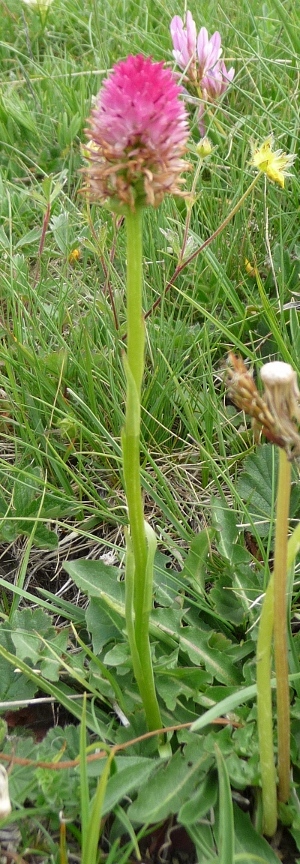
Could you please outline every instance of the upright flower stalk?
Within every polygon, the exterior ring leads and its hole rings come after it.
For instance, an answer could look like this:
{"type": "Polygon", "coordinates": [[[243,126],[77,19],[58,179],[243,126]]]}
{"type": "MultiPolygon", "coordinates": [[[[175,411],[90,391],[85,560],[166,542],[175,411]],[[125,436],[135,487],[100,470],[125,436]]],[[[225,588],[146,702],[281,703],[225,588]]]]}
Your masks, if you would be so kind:
{"type": "Polygon", "coordinates": [[[279,471],[277,497],[274,561],[274,650],[276,681],[277,708],[278,758],[278,799],[284,802],[288,800],[290,791],[290,707],[288,673],[287,614],[287,578],[288,538],[291,480],[291,459],[300,454],[300,436],[293,420],[300,420],[299,395],[296,373],[289,364],[277,361],[262,366],[261,375],[265,390],[264,396],[266,403],[276,422],[277,431],[283,441],[283,446],[279,448],[279,471]]]}
{"type": "Polygon", "coordinates": [[[251,375],[241,360],[230,354],[229,358],[230,368],[227,376],[228,392],[234,403],[252,416],[255,427],[260,428],[270,441],[279,447],[279,471],[277,492],[274,565],[263,603],[257,643],[257,703],[263,810],[263,831],[270,837],[276,832],[277,819],[276,776],[274,758],[271,688],[271,650],[273,636],[276,682],[278,759],[278,799],[284,802],[288,801],[290,790],[290,710],[288,670],[287,617],[287,579],[289,562],[288,539],[291,480],[291,459],[300,456],[300,436],[294,420],[300,421],[299,392],[297,384],[296,373],[289,364],[278,361],[265,364],[260,372],[264,387],[264,394],[260,397],[251,375]]]}
{"type": "Polygon", "coordinates": [[[140,429],[141,395],[144,366],[144,354],[145,332],[142,309],[142,231],[143,209],[139,205],[134,213],[128,212],[126,217],[127,235],[127,356],[124,361],[127,382],[125,423],[122,434],[123,471],[127,502],[130,531],[126,536],[126,546],[125,603],[127,632],[135,675],[144,706],[149,730],[161,729],[162,724],[156,696],[149,640],[149,621],[152,605],[153,563],[152,548],[156,546],[155,534],[150,527],[145,525],[140,475],[140,429]]]}
{"type": "Polygon", "coordinates": [[[86,172],[89,195],[115,212],[124,213],[127,232],[127,275],[126,288],[127,310],[127,353],[124,357],[126,380],[126,398],[125,421],[122,434],[123,472],[127,503],[129,528],[126,533],[125,606],[126,626],[134,673],[145,710],[149,730],[161,729],[162,725],[155,689],[149,637],[149,620],[152,607],[153,570],[156,541],[154,530],[145,522],[140,472],[140,450],[141,404],[144,367],[145,338],[142,302],[143,269],[142,264],[142,244],[143,210],[145,206],[158,206],[166,194],[181,194],[182,171],[188,167],[184,159],[188,132],[186,112],[180,97],[181,90],[170,70],[139,54],[118,62],[104,83],[95,103],[89,123],[89,142],[84,152],[88,162],[86,172]]]}

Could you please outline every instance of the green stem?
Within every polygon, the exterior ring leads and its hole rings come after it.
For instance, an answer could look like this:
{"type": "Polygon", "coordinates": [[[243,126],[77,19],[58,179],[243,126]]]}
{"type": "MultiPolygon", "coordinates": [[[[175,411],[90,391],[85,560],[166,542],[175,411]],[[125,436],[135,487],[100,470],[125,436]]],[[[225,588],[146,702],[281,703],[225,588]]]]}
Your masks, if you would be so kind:
{"type": "MultiPolygon", "coordinates": [[[[162,725],[156,698],[153,672],[149,642],[149,621],[152,602],[148,603],[148,610],[144,608],[142,638],[137,646],[135,627],[134,604],[134,582],[135,574],[134,559],[131,538],[127,531],[126,541],[125,610],[126,626],[134,672],[142,700],[144,705],[150,731],[160,729],[162,725]]],[[[147,526],[154,538],[154,545],[149,536],[149,547],[146,580],[148,579],[147,589],[151,594],[152,600],[153,564],[156,545],[156,539],[151,527],[147,526]]]]}
{"type": "Polygon", "coordinates": [[[263,811],[263,830],[266,835],[271,836],[275,833],[277,823],[276,778],[274,761],[271,684],[271,653],[273,629],[277,696],[277,703],[279,800],[285,801],[289,798],[290,778],[290,715],[287,640],[287,571],[291,567],[298,550],[300,541],[298,525],[288,543],[288,531],[291,479],[291,467],[284,450],[279,447],[279,470],[277,494],[274,567],[264,599],[259,627],[257,647],[257,694],[258,728],[261,771],[263,811]]]}
{"type": "Polygon", "coordinates": [[[125,587],[125,602],[126,624],[134,672],[144,707],[148,726],[151,731],[162,727],[161,719],[155,689],[149,637],[149,621],[151,608],[153,577],[153,558],[150,541],[147,546],[140,474],[140,416],[141,394],[144,366],[144,356],[145,336],[142,306],[142,209],[137,207],[134,212],[128,212],[126,216],[127,238],[127,356],[124,360],[127,384],[125,425],[122,436],[123,465],[125,488],[127,500],[130,535],[127,539],[127,553],[125,587]]]}
{"type": "Polygon", "coordinates": [[[134,212],[128,211],[126,217],[127,239],[127,324],[128,328],[127,345],[127,349],[128,363],[136,385],[139,397],[141,396],[141,391],[144,368],[144,357],[145,331],[143,319],[142,300],[142,281],[143,277],[142,260],[142,251],[143,207],[137,207],[134,212]]]}
{"type": "Polygon", "coordinates": [[[276,830],[277,820],[276,774],[274,760],[272,712],[271,677],[271,656],[274,614],[274,577],[272,573],[263,603],[258,633],[257,650],[257,695],[258,731],[261,775],[263,814],[263,832],[268,836],[273,836],[276,830]]]}
{"type": "Polygon", "coordinates": [[[128,212],[126,217],[127,239],[127,356],[126,369],[127,383],[126,412],[123,447],[123,465],[130,529],[130,533],[135,566],[134,589],[134,606],[137,619],[135,625],[138,631],[143,611],[147,555],[147,551],[144,521],[144,515],[140,475],[140,414],[141,392],[144,368],[144,357],[145,335],[142,306],[142,228],[143,212],[142,208],[137,208],[135,212],[128,212]]]}
{"type": "Polygon", "coordinates": [[[288,536],[291,478],[291,464],[288,460],[285,450],[279,448],[279,472],[277,506],[275,543],[274,562],[274,649],[277,690],[278,764],[278,776],[279,780],[278,793],[279,800],[284,802],[288,800],[290,791],[290,707],[288,673],[287,620],[287,576],[288,536]]]}

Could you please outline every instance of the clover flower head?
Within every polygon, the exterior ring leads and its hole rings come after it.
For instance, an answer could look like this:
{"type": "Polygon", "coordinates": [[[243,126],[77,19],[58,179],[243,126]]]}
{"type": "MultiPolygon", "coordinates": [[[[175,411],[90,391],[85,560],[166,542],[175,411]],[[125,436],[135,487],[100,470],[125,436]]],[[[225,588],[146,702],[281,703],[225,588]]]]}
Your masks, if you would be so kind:
{"type": "Polygon", "coordinates": [[[90,139],[85,151],[88,164],[86,171],[89,189],[93,197],[104,202],[110,199],[110,207],[117,210],[124,206],[134,210],[137,204],[158,206],[165,194],[181,194],[182,172],[189,167],[183,158],[189,133],[186,110],[180,98],[182,91],[171,71],[158,62],[142,55],[130,56],[118,62],[104,82],[91,111],[88,134],[90,139]]]}
{"type": "Polygon", "coordinates": [[[201,135],[205,135],[205,127],[202,119],[205,109],[204,102],[214,102],[224,93],[234,77],[235,71],[233,67],[227,70],[225,63],[221,58],[222,50],[220,33],[216,30],[210,38],[206,28],[202,26],[197,37],[196,25],[190,12],[187,10],[185,27],[181,17],[176,16],[172,19],[170,27],[173,44],[173,55],[177,64],[184,72],[184,81],[192,86],[193,91],[204,100],[200,106],[198,118],[199,131],[201,135]]]}
{"type": "Polygon", "coordinates": [[[186,27],[179,15],[172,19],[170,27],[171,35],[173,43],[173,55],[176,62],[183,71],[184,69],[187,79],[196,85],[201,85],[201,81],[208,71],[212,69],[218,61],[222,53],[220,32],[216,31],[211,38],[209,38],[207,29],[202,27],[197,37],[196,25],[189,10],[186,14],[186,27]]]}
{"type": "Polygon", "coordinates": [[[252,157],[250,161],[251,165],[267,175],[272,181],[284,188],[285,176],[291,176],[290,168],[294,163],[296,156],[292,154],[288,154],[279,149],[274,151],[274,140],[272,134],[264,140],[260,146],[256,146],[252,145],[252,157]]]}

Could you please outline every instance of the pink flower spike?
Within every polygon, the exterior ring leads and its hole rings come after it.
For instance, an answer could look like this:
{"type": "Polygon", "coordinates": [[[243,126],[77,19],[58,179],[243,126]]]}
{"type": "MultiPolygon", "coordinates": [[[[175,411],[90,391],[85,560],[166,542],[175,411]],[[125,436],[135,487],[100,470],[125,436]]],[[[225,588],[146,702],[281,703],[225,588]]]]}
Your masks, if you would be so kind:
{"type": "Polygon", "coordinates": [[[208,30],[203,26],[200,30],[197,41],[197,51],[199,67],[199,75],[200,81],[204,77],[208,70],[212,69],[220,58],[222,52],[221,43],[221,38],[220,34],[217,30],[209,40],[208,35],[208,30]]]}
{"type": "Polygon", "coordinates": [[[93,197],[103,201],[110,198],[112,209],[117,209],[124,204],[134,210],[136,204],[157,206],[166,194],[180,194],[181,173],[189,167],[183,158],[189,133],[186,110],[180,98],[182,91],[171,71],[159,63],[142,55],[130,56],[118,62],[104,82],[91,113],[88,132],[90,143],[86,149],[88,164],[86,171],[89,187],[93,197]]]}
{"type": "Polygon", "coordinates": [[[186,70],[187,76],[194,82],[196,74],[196,34],[197,36],[196,26],[191,13],[187,10],[186,17],[186,30],[184,27],[182,19],[178,16],[174,17],[171,22],[170,29],[174,49],[173,52],[174,59],[181,69],[186,70]]]}

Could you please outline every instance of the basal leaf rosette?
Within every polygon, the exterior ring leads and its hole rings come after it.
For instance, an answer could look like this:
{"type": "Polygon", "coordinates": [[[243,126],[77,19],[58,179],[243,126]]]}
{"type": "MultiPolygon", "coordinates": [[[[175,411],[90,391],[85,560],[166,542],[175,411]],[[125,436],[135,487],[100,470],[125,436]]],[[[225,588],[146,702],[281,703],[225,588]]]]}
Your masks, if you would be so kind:
{"type": "Polygon", "coordinates": [[[131,56],[118,62],[104,82],[95,102],[89,121],[89,142],[84,149],[84,155],[88,162],[86,174],[91,197],[104,203],[114,210],[121,210],[124,205],[134,211],[137,205],[147,205],[158,206],[166,194],[183,194],[181,188],[183,181],[182,174],[189,166],[183,158],[189,133],[186,110],[180,98],[182,90],[171,71],[161,63],[141,55],[131,56]]]}

